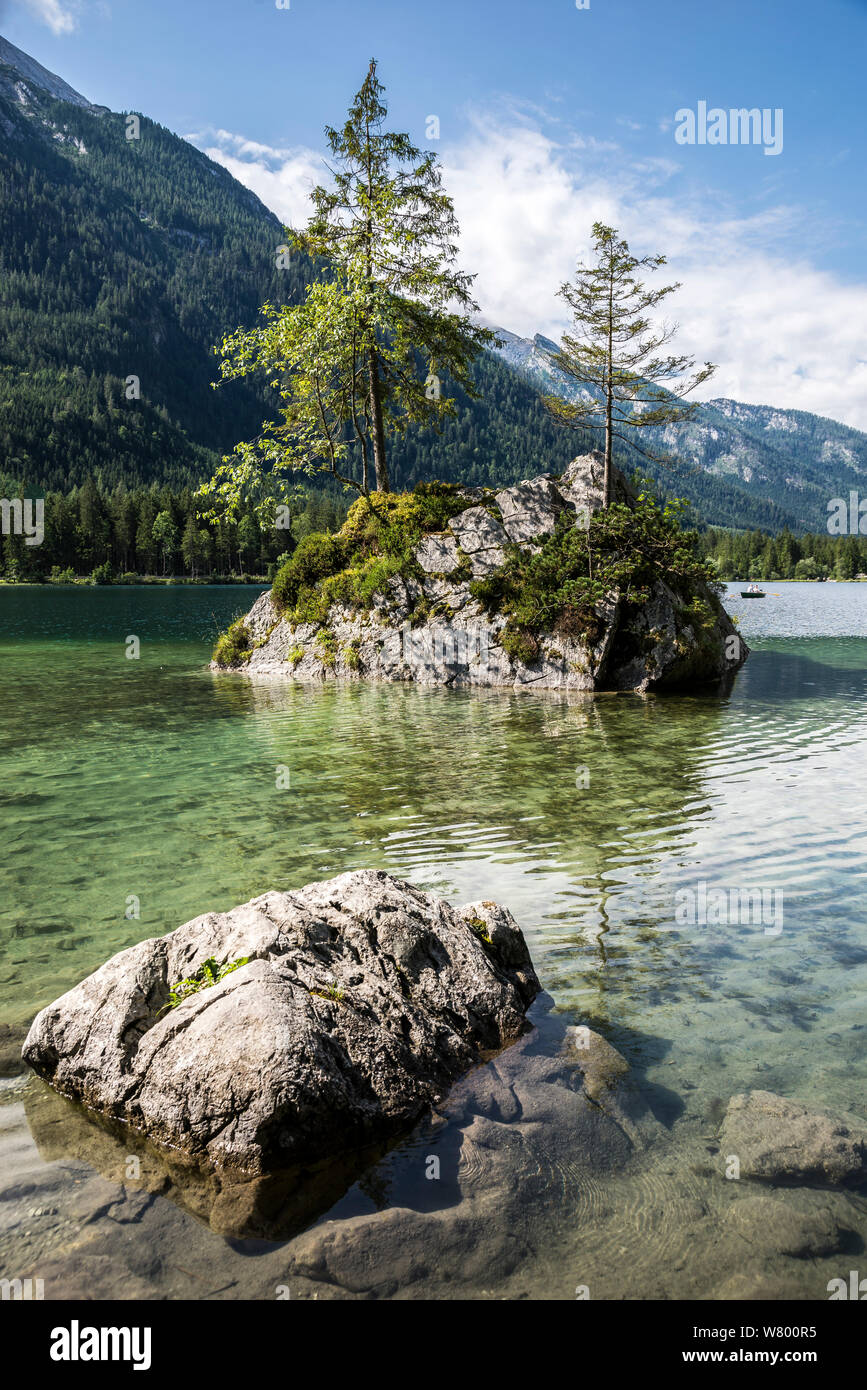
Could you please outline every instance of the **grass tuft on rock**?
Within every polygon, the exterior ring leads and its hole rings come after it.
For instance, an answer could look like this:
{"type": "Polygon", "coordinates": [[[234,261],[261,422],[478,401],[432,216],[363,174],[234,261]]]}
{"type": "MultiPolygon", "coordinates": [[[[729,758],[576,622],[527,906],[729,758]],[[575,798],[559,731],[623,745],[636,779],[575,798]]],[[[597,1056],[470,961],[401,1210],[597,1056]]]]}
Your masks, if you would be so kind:
{"type": "Polygon", "coordinates": [[[221,667],[229,667],[243,664],[249,661],[252,651],[252,639],[242,618],[230,625],[227,631],[219,636],[213,651],[213,661],[221,667]]]}
{"type": "Polygon", "coordinates": [[[213,958],[208,958],[199,969],[191,976],[178,982],[170,987],[168,1001],[160,1012],[174,1008],[181,1004],[185,999],[202,990],[214,986],[227,976],[249,962],[248,956],[229,963],[220,964],[213,958]]]}
{"type": "Polygon", "coordinates": [[[475,935],[486,945],[493,945],[493,941],[490,933],[489,927],[485,920],[477,916],[474,915],[463,918],[467,923],[475,935]]]}

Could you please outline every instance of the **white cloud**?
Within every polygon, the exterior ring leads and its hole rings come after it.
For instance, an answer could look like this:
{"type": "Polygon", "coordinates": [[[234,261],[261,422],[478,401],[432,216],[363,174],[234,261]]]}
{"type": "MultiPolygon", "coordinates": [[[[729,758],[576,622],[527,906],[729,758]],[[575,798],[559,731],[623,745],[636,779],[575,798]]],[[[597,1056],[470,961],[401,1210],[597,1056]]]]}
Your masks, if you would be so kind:
{"type": "Polygon", "coordinates": [[[304,147],[278,148],[262,144],[224,130],[190,134],[186,137],[212,159],[225,167],[242,183],[254,191],[266,205],[288,226],[297,228],[305,223],[310,211],[309,194],[316,185],[327,181],[327,172],[320,154],[304,147]]]}
{"type": "Polygon", "coordinates": [[[788,251],[807,214],[782,206],[749,216],[736,216],[712,190],[699,202],[675,192],[677,163],[669,160],[611,163],[599,158],[576,160],[569,146],[523,124],[505,128],[497,121],[478,117],[471,139],[445,155],[445,182],[453,195],[462,231],[462,252],[467,268],[479,270],[475,292],[487,319],[528,336],[537,331],[556,338],[565,325],[564,310],[555,290],[573,274],[576,259],[588,256],[591,224],[598,220],[620,228],[637,254],[665,252],[670,264],[655,275],[682,282],[682,289],[670,298],[671,314],[681,325],[677,348],[719,365],[704,394],[812,411],[867,429],[867,360],[862,328],[867,316],[867,283],[847,284],[788,251]]]}
{"type": "MultiPolygon", "coordinates": [[[[808,211],[779,205],[745,216],[712,189],[698,199],[679,190],[676,159],[630,160],[562,128],[550,137],[533,116],[501,113],[476,117],[470,134],[461,144],[443,149],[446,186],[453,196],[462,232],[462,262],[478,273],[474,288],[486,320],[530,337],[535,331],[557,338],[566,323],[556,289],[573,274],[576,259],[589,255],[591,223],[598,220],[619,227],[637,254],[665,252],[670,264],[656,275],[684,283],[671,300],[671,316],[681,323],[676,347],[719,366],[704,394],[816,412],[867,430],[867,368],[862,327],[867,318],[867,283],[848,283],[811,263],[801,248],[813,238],[808,211]]],[[[291,225],[303,223],[309,210],[308,191],[327,176],[322,155],[308,149],[274,149],[219,131],[204,143],[194,140],[291,225]]]]}
{"type": "Polygon", "coordinates": [[[60,35],[74,31],[77,26],[77,6],[63,3],[59,0],[25,0],[26,5],[36,19],[48,26],[54,34],[60,35]]]}

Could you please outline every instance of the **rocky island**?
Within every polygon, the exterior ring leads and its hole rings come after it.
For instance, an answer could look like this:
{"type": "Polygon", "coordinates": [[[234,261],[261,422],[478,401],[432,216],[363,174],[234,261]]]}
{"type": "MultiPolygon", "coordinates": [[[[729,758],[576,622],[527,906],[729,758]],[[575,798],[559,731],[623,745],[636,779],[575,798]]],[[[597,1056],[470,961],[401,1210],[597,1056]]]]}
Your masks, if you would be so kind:
{"type": "Polygon", "coordinates": [[[720,603],[712,571],[694,555],[690,538],[669,513],[635,491],[615,472],[613,505],[603,509],[603,457],[593,452],[575,459],[561,475],[543,474],[499,491],[423,482],[412,493],[375,495],[357,500],[339,533],[305,537],[279,572],[272,587],[217,642],[212,669],[311,682],[361,678],[457,686],[640,691],[718,683],[741,667],[749,652],[720,603]]]}

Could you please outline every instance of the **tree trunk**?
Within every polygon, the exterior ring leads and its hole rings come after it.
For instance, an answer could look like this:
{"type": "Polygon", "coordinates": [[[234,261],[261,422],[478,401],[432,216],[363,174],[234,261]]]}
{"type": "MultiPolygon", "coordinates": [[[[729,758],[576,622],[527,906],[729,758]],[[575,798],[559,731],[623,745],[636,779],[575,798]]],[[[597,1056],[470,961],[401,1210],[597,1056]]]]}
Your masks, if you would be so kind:
{"type": "Polygon", "coordinates": [[[612,408],[611,389],[609,384],[607,399],[605,442],[605,452],[603,494],[603,508],[606,509],[610,506],[612,489],[611,485],[612,463],[612,408]]]}
{"type": "Polygon", "coordinates": [[[390,490],[387,464],[378,368],[375,349],[370,348],[368,358],[369,403],[376,484],[377,491],[385,493],[390,490]]]}
{"type": "Polygon", "coordinates": [[[611,494],[613,403],[613,267],[609,273],[609,302],[606,403],[605,459],[604,466],[603,499],[603,509],[608,509],[611,502],[611,494]]]}

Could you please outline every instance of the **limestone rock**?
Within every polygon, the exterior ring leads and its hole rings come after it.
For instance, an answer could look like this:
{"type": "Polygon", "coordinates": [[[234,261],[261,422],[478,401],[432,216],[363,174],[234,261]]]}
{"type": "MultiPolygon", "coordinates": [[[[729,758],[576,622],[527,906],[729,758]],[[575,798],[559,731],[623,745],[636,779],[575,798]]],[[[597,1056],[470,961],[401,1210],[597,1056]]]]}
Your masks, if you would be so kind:
{"type": "Polygon", "coordinates": [[[482,506],[469,508],[452,519],[450,528],[460,547],[470,558],[474,578],[485,577],[504,564],[506,555],[504,547],[509,539],[503,526],[482,506]]]}
{"type": "Polygon", "coordinates": [[[513,543],[527,545],[553,532],[558,517],[564,508],[564,501],[551,477],[546,474],[533,479],[524,481],[497,493],[495,501],[501,512],[506,533],[513,543]]]}
{"type": "Polygon", "coordinates": [[[382,872],[360,870],[292,892],[270,892],[226,913],[211,913],[122,952],[36,1017],[23,1048],[24,1059],[56,1089],[191,1162],[252,1175],[335,1158],[406,1130],[481,1056],[503,1048],[525,1031],[525,1011],[540,988],[521,931],[509,913],[491,902],[461,911],[382,872]],[[246,957],[249,962],[166,1010],[171,986],[194,975],[209,958],[224,966],[246,957]]]}
{"type": "MultiPolygon", "coordinates": [[[[603,507],[604,493],[604,457],[598,452],[579,456],[571,462],[558,480],[557,487],[562,498],[573,509],[593,513],[603,507]]],[[[612,475],[613,497],[616,502],[628,503],[635,500],[635,494],[621,473],[615,468],[612,475]]]]}
{"type": "MultiPolygon", "coordinates": [[[[471,487],[462,494],[467,507],[454,515],[445,531],[423,537],[413,554],[422,574],[391,579],[366,612],[333,604],[325,623],[290,625],[264,593],[245,619],[251,651],[248,661],[235,669],[253,677],[288,678],[304,682],[369,679],[455,686],[575,691],[652,689],[723,681],[742,665],[749,652],[715,594],[704,588],[689,601],[661,579],[652,584],[647,600],[639,608],[614,589],[597,602],[594,621],[583,631],[539,632],[531,650],[511,655],[501,641],[506,617],[495,611],[492,617],[470,590],[470,582],[492,576],[506,563],[509,546],[536,554],[563,517],[574,526],[587,526],[591,514],[603,505],[604,459],[595,452],[574,459],[560,478],[547,473],[493,493],[471,487]]],[[[636,498],[618,470],[613,471],[614,500],[632,506],[636,498]]]]}
{"type": "Polygon", "coordinates": [[[845,1240],[845,1226],[825,1195],[808,1191],[786,1192],[782,1197],[754,1190],[750,1195],[740,1196],[733,1201],[726,1214],[726,1226],[742,1237],[747,1245],[762,1253],[764,1257],[775,1254],[804,1258],[822,1257],[839,1251],[845,1240]]]}
{"type": "Polygon", "coordinates": [[[422,569],[427,573],[438,574],[450,574],[461,564],[461,558],[458,552],[458,543],[453,537],[434,535],[430,535],[423,539],[415,551],[415,556],[422,569]]]}

